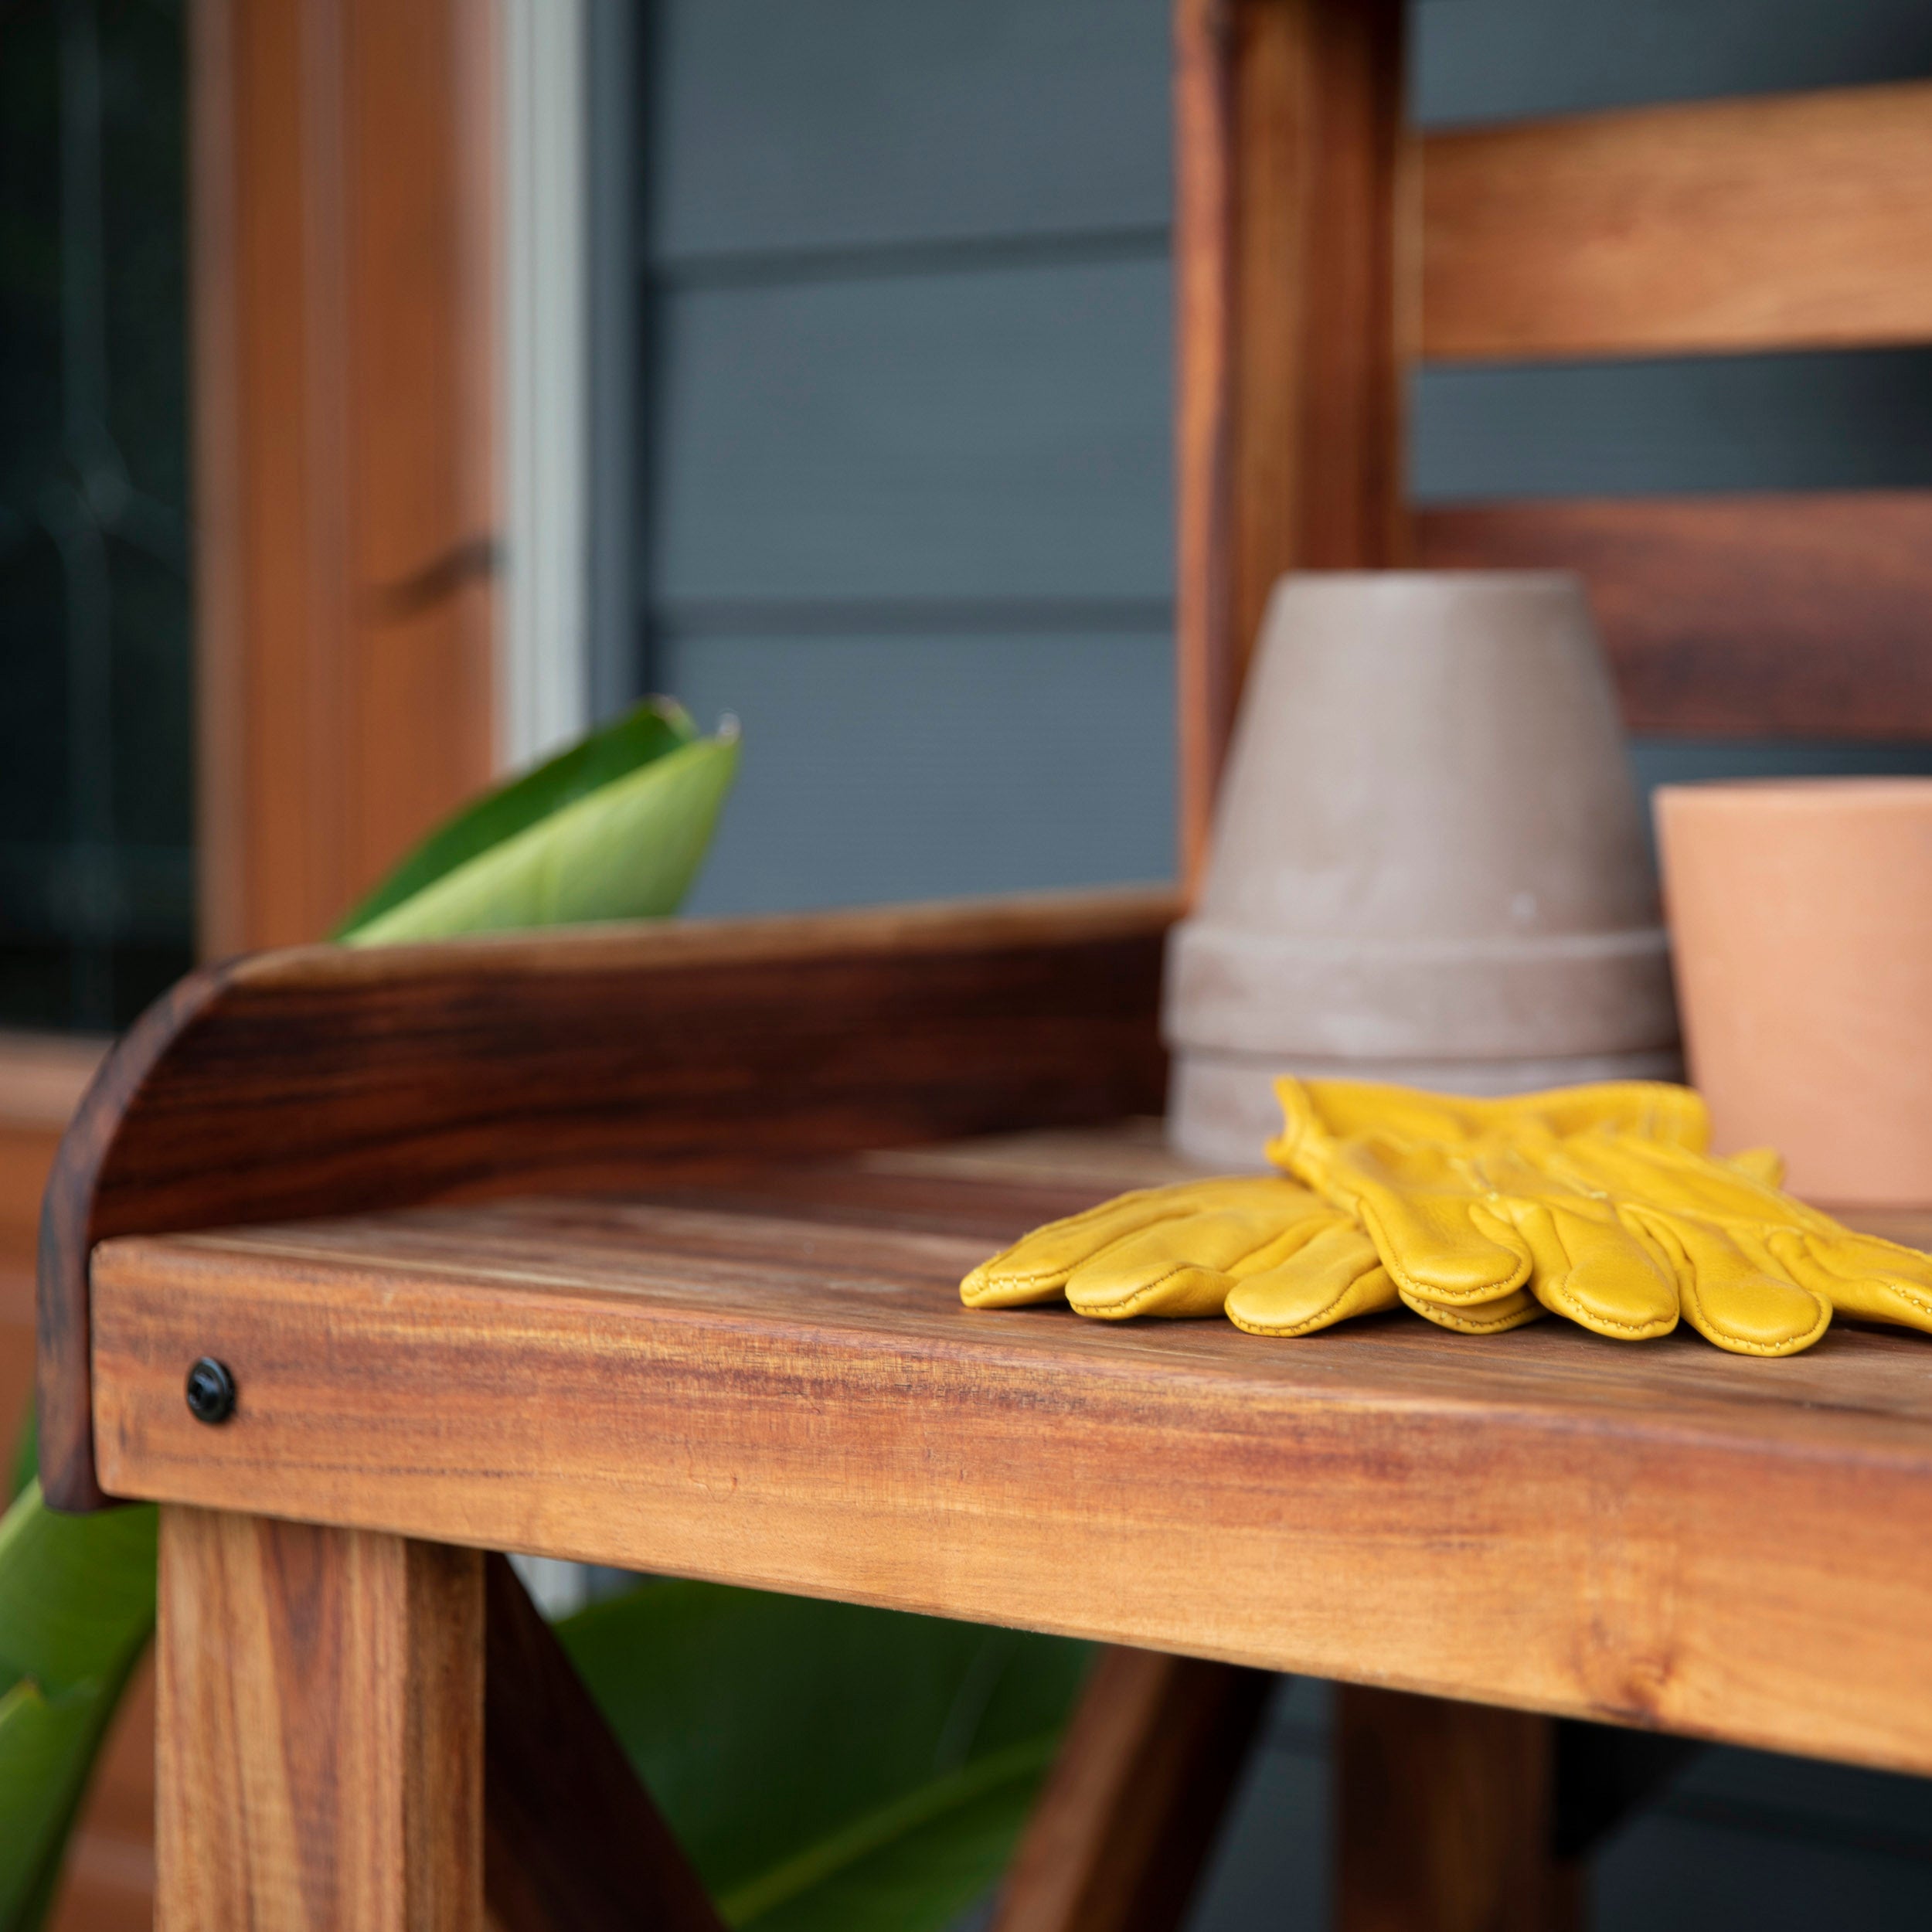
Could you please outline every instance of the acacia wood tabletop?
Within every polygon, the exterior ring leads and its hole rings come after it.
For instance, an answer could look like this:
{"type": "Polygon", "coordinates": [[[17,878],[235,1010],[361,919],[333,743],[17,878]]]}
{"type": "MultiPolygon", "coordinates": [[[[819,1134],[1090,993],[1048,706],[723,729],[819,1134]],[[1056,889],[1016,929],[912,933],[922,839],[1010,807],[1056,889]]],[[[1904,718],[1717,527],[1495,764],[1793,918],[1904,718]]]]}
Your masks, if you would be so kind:
{"type": "MultiPolygon", "coordinates": [[[[1553,1318],[1501,1338],[1463,1338],[1398,1315],[1295,1342],[1249,1337],[1221,1321],[1096,1323],[1057,1308],[992,1313],[960,1305],[960,1274],[1031,1224],[1181,1170],[1144,1128],[1024,1137],[798,1167],[643,1199],[529,1199],[107,1242],[94,1255],[95,1423],[103,1475],[111,1492],[817,1594],[1910,1769],[1932,1771],[1932,1549],[1913,1529],[1932,1505],[1932,1339],[1845,1324],[1806,1355],[1772,1362],[1723,1355],[1688,1331],[1642,1345],[1604,1340],[1553,1318]],[[233,1369],[240,1397],[230,1423],[198,1423],[182,1398],[187,1364],[212,1352],[233,1369]]],[[[1932,1240],[1932,1219],[1891,1217],[1884,1232],[1932,1240]]]]}

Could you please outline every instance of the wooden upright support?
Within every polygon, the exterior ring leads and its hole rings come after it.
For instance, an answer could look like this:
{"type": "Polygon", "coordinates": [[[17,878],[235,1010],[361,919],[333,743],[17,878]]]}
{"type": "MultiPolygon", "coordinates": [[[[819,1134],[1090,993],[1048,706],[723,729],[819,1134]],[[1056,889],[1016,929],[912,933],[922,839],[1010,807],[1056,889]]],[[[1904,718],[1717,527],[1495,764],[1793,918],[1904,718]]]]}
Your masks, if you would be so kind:
{"type": "Polygon", "coordinates": [[[163,1510],[159,1580],[157,1927],[171,1932],[483,1932],[483,1561],[478,1553],[368,1532],[332,1529],[172,1506],[163,1510]]]}
{"type": "Polygon", "coordinates": [[[495,556],[496,9],[454,0],[200,0],[187,11],[192,78],[198,828],[197,882],[204,955],[316,939],[425,831],[490,780],[493,768],[495,556]]]}
{"type": "MultiPolygon", "coordinates": [[[[1420,338],[1419,214],[1404,109],[1404,8],[1401,0],[1176,0],[1179,756],[1182,862],[1191,886],[1204,864],[1216,793],[1247,668],[1272,583],[1289,569],[1386,567],[1403,561],[1407,547],[1402,426],[1406,366],[1420,338]]],[[[1528,1932],[1547,1923],[1551,1740],[1548,1720],[1344,1687],[1338,1706],[1337,1923],[1346,1932],[1528,1932]]]]}
{"type": "Polygon", "coordinates": [[[1177,0],[1176,32],[1179,744],[1181,859],[1191,880],[1203,862],[1216,788],[1246,668],[1270,587],[1287,569],[1376,567],[1399,561],[1403,549],[1403,383],[1410,338],[1403,104],[1403,0],[1177,0]]]}

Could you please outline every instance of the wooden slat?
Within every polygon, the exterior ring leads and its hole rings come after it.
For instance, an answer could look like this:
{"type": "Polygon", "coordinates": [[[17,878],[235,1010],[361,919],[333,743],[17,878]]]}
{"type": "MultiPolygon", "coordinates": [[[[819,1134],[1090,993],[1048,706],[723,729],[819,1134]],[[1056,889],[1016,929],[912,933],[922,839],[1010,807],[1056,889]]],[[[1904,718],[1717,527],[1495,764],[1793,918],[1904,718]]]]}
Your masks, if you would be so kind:
{"type": "Polygon", "coordinates": [[[492,1932],[723,1932],[723,1922],[559,1642],[506,1560],[494,1554],[484,1559],[486,1626],[485,1813],[485,1885],[492,1932]]]}
{"type": "Polygon", "coordinates": [[[1009,1869],[992,1923],[992,1932],[1173,1932],[1185,1923],[1194,1890],[1262,1716],[1273,1681],[1263,1672],[1116,1647],[1102,1654],[1009,1869]]]}
{"type": "Polygon", "coordinates": [[[495,516],[493,13],[449,0],[394,7],[379,0],[209,0],[191,10],[195,343],[199,878],[205,953],[315,939],[413,839],[489,779],[493,767],[492,621],[495,516]]]}
{"type": "Polygon", "coordinates": [[[87,1253],[103,1236],[540,1187],[563,1191],[638,1185],[642,1177],[1028,1125],[1079,1124],[1159,1109],[1165,1073],[1156,1022],[1162,940],[1174,910],[1165,893],[1117,892],[760,920],[634,926],[369,952],[315,947],[204,969],[145,1015],[104,1066],[64,1141],[48,1191],[39,1258],[39,1386],[43,1481],[60,1507],[96,1507],[88,1380],[87,1253]]]}
{"type": "Polygon", "coordinates": [[[1274,579],[1290,567],[1366,567],[1399,561],[1403,526],[1401,431],[1404,346],[1398,257],[1404,11],[1400,0],[1177,0],[1176,24],[1178,609],[1180,834],[1183,869],[1191,880],[1203,862],[1215,792],[1255,631],[1274,579]]]}
{"type": "MultiPolygon", "coordinates": [[[[95,1345],[102,1475],[117,1493],[277,1512],[1049,1630],[1259,1665],[1932,1772],[1932,1547],[1899,1529],[1932,1509],[1932,1387],[1925,1337],[1842,1327],[1808,1354],[1774,1363],[1722,1354],[1689,1332],[1641,1346],[1609,1342],[1557,1321],[1477,1342],[1406,1318],[1356,1324],[1303,1344],[1261,1342],[1222,1323],[1096,1325],[1060,1308],[996,1315],[960,1306],[957,1280],[992,1244],[980,1219],[968,1234],[738,1212],[540,1202],[428,1209],[283,1229],[114,1241],[97,1251],[95,1345]],[[206,1351],[230,1362],[241,1389],[236,1419],[218,1430],[192,1421],[182,1398],[185,1366],[206,1351]]],[[[1891,1231],[1932,1240],[1926,1217],[1891,1231]]]]}
{"type": "Polygon", "coordinates": [[[1861,739],[1932,739],[1932,492],[1865,492],[1836,495],[1522,502],[1426,510],[1418,518],[1419,560],[1433,568],[1573,567],[1586,577],[1629,723],[1633,730],[1698,734],[1861,739]]]}
{"type": "Polygon", "coordinates": [[[1932,340],[1932,81],[1660,107],[1432,135],[1423,147],[1422,352],[1433,359],[1517,359],[1879,345],[1932,340]]]}
{"type": "Polygon", "coordinates": [[[482,1932],[483,1613],[481,1558],[475,1553],[242,1515],[169,1509],[162,1517],[158,1645],[157,1929],[168,1932],[482,1932]]]}

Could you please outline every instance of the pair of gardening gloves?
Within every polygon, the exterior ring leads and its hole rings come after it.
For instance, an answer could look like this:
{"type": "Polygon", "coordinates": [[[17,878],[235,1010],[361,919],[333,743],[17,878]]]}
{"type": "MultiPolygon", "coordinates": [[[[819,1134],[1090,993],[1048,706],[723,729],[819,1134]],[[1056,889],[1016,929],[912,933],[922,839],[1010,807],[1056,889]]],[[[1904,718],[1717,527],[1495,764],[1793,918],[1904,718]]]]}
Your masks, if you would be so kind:
{"type": "Polygon", "coordinates": [[[1689,1088],[1642,1081],[1585,1086],[1502,1100],[1460,1099],[1379,1084],[1284,1079],[1277,1083],[1286,1124],[1267,1151],[1282,1177],[1209,1179],[1132,1193],[1035,1231],[966,1277],[961,1293],[970,1307],[1006,1308],[1064,1297],[1080,1313],[1100,1318],[1226,1315],[1253,1334],[1297,1337],[1401,1304],[1437,1325],[1468,1334],[1495,1334],[1555,1313],[1604,1336],[1640,1341],[1669,1333],[1682,1318],[1722,1349],[1754,1355],[1788,1355],[1823,1335],[1834,1313],[1932,1330],[1932,1257],[1849,1230],[1780,1192],[1783,1163],[1767,1149],[1725,1159],[1711,1156],[1706,1107],[1689,1088]]]}

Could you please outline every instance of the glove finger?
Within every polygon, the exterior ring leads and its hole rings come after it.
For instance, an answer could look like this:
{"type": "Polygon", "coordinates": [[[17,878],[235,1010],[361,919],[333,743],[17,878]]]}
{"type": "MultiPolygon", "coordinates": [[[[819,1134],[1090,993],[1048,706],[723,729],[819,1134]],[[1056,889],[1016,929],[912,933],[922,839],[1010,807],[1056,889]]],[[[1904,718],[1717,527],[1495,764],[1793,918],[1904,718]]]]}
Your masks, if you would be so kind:
{"type": "Polygon", "coordinates": [[[1358,1205],[1361,1221],[1404,1298],[1456,1304],[1492,1302],[1527,1284],[1533,1261],[1528,1244],[1515,1229],[1492,1219],[1479,1226],[1471,1212],[1475,1201],[1433,1194],[1413,1193],[1392,1188],[1365,1195],[1358,1205]]]}
{"type": "Polygon", "coordinates": [[[961,1283],[961,1299],[969,1306],[997,1308],[1025,1305],[1058,1298],[1074,1270],[1099,1253],[1141,1230],[1198,1214],[1205,1208],[1265,1199],[1280,1213],[1325,1214],[1330,1211],[1313,1196],[1278,1179],[1240,1179],[1186,1183],[1122,1195],[1078,1214],[1045,1224],[972,1270],[961,1283]]]}
{"type": "Polygon", "coordinates": [[[1304,1335],[1357,1316],[1381,1311],[1396,1305],[1396,1291],[1368,1238],[1352,1223],[1338,1216],[1289,1256],[1230,1284],[1224,1311],[1235,1325],[1250,1333],[1276,1336],[1304,1335]]]}
{"type": "Polygon", "coordinates": [[[1672,1218],[1703,1222],[1795,1223],[1808,1213],[1769,1183],[1768,1150],[1760,1150],[1732,1161],[1720,1160],[1676,1146],[1597,1134],[1567,1139],[1543,1163],[1549,1173],[1573,1188],[1637,1203],[1672,1218]]]}
{"type": "Polygon", "coordinates": [[[1268,1183],[1277,1196],[1289,1197],[1295,1211],[1284,1221],[1279,1200],[1267,1214],[1237,1207],[1196,1214],[1140,1229],[1080,1264],[1066,1278],[1066,1299],[1082,1315],[1114,1320],[1143,1315],[1182,1318],[1218,1315],[1236,1281],[1282,1262],[1331,1226],[1352,1226],[1326,1207],[1279,1182],[1268,1183]],[[1310,1212],[1300,1212],[1302,1201],[1311,1201],[1310,1212]]]}
{"type": "MultiPolygon", "coordinates": [[[[1531,1261],[1526,1249],[1510,1233],[1499,1243],[1474,1227],[1468,1209],[1483,1189],[1470,1171],[1468,1148],[1376,1128],[1337,1145],[1317,1118],[1308,1086],[1285,1078],[1276,1083],[1287,1124],[1283,1137],[1269,1147],[1270,1157],[1364,1227],[1400,1290],[1429,1301],[1488,1301],[1524,1284],[1531,1261]]],[[[1386,1096],[1405,1090],[1335,1084],[1355,1094],[1386,1096]]]]}
{"type": "Polygon", "coordinates": [[[1543,1318],[1547,1311],[1528,1289],[1517,1289],[1492,1301],[1454,1305],[1403,1293],[1401,1299],[1411,1310],[1438,1325],[1465,1334],[1490,1334],[1504,1332],[1543,1318]]]}
{"type": "Polygon", "coordinates": [[[1336,1141],[1378,1131],[1451,1144],[1540,1131],[1560,1137],[1600,1131],[1702,1151],[1709,1144],[1709,1114],[1699,1095],[1679,1084],[1648,1081],[1607,1081],[1492,1098],[1456,1096],[1388,1084],[1325,1080],[1284,1080],[1276,1082],[1291,1134],[1312,1123],[1336,1141]]]}
{"type": "Polygon", "coordinates": [[[1768,1237],[1772,1252],[1796,1281],[1829,1301],[1838,1311],[1855,1319],[1904,1325],[1932,1332],[1932,1257],[1872,1236],[1842,1231],[1835,1236],[1778,1232],[1768,1237]]]}
{"type": "Polygon", "coordinates": [[[1774,1147],[1759,1145],[1724,1158],[1724,1164],[1763,1186],[1775,1190],[1782,1189],[1787,1165],[1781,1154],[1774,1147]]]}
{"type": "Polygon", "coordinates": [[[1773,1257],[1749,1254],[1723,1228],[1688,1217],[1627,1207],[1625,1216],[1640,1226],[1667,1256],[1676,1275],[1683,1318],[1705,1338],[1727,1352],[1778,1357],[1800,1352],[1819,1340],[1829,1325],[1833,1308],[1825,1296],[1776,1271],[1773,1257]]]}
{"type": "Polygon", "coordinates": [[[1544,1200],[1505,1198],[1492,1205],[1478,1203],[1471,1212],[1479,1226],[1501,1225],[1505,1216],[1529,1247],[1534,1261],[1529,1288],[1543,1306],[1595,1332],[1615,1339],[1646,1340],[1672,1332],[1679,1321],[1679,1295],[1675,1275],[1646,1243],[1607,1209],[1591,1213],[1544,1200]]]}

